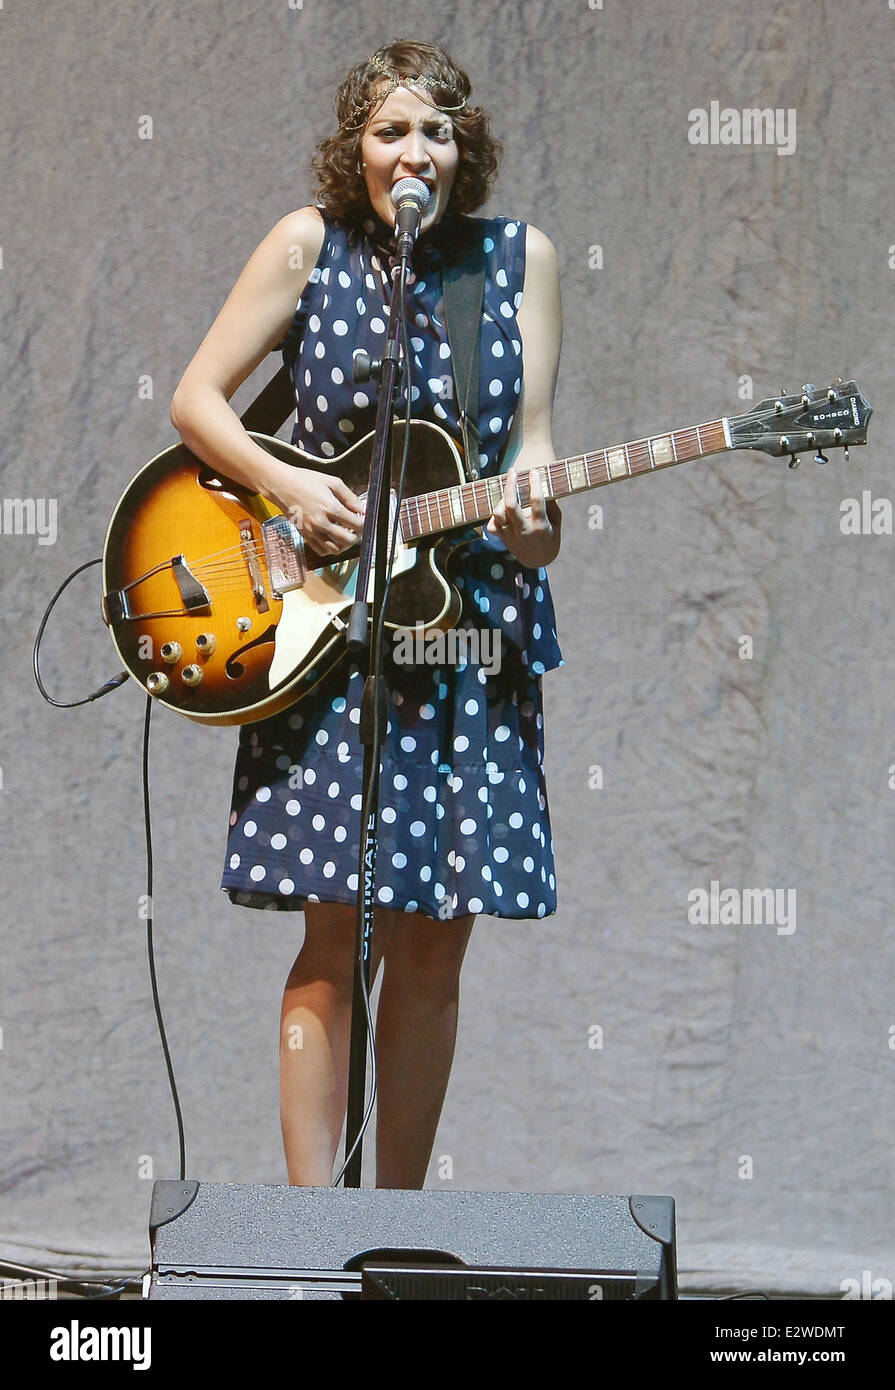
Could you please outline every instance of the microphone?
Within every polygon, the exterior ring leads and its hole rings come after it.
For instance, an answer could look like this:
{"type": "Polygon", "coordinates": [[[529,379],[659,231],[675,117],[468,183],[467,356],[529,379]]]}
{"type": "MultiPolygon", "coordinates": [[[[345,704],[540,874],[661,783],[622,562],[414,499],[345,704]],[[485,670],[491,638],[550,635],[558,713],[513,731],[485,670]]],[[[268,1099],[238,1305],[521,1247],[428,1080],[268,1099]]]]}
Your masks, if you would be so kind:
{"type": "Polygon", "coordinates": [[[434,197],[434,192],[420,179],[408,176],[398,180],[391,190],[391,197],[396,209],[395,235],[397,239],[397,253],[400,259],[409,256],[418,232],[422,216],[434,197]]]}

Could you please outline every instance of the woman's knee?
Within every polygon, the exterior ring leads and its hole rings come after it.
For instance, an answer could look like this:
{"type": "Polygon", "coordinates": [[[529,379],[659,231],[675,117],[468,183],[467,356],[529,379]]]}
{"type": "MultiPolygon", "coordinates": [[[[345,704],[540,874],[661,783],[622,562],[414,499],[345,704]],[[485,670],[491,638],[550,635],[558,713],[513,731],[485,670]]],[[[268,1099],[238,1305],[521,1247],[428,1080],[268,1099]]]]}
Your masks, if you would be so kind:
{"type": "Polygon", "coordinates": [[[468,917],[444,922],[417,914],[406,915],[407,921],[395,925],[385,956],[385,974],[392,982],[406,984],[407,988],[428,998],[451,998],[457,994],[460,974],[474,918],[468,917]]]}

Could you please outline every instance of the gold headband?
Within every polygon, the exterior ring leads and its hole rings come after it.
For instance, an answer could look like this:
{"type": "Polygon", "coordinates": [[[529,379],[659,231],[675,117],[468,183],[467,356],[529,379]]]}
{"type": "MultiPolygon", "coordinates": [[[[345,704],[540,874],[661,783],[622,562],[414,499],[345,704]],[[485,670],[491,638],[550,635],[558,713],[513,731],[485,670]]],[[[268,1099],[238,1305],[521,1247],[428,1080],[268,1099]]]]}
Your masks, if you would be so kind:
{"type": "MultiPolygon", "coordinates": [[[[380,106],[399,85],[409,90],[413,87],[433,89],[447,85],[423,74],[406,76],[398,73],[375,54],[368,59],[368,64],[388,79],[388,85],[384,92],[374,97],[365,98],[356,103],[351,115],[356,116],[361,112],[361,119],[353,123],[341,122],[341,129],[348,131],[358,129],[366,126],[372,106],[380,106]]],[[[442,106],[422,93],[413,93],[418,95],[435,109],[445,114],[463,109],[467,103],[464,96],[457,105],[442,106]]],[[[455,96],[460,94],[454,91],[455,96]]]]}

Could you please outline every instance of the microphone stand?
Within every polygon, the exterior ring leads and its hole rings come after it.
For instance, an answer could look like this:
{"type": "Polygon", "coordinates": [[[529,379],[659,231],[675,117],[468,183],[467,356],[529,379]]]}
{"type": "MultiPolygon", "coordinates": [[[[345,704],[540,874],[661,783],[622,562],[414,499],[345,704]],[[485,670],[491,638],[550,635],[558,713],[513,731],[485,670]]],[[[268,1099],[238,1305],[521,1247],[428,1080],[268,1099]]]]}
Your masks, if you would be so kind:
{"type": "Polygon", "coordinates": [[[380,383],[370,475],[353,605],[348,619],[348,648],[361,665],[365,651],[368,656],[359,730],[364,752],[353,997],[352,1001],[344,1181],[345,1187],[361,1186],[363,1119],[366,1084],[367,1037],[373,1026],[369,1013],[369,988],[374,916],[381,744],[387,724],[382,667],[385,632],[380,620],[386,595],[393,494],[398,515],[401,503],[392,474],[392,432],[394,401],[400,370],[400,339],[405,313],[405,279],[422,210],[398,208],[397,253],[393,269],[388,329],[381,359],[371,362],[365,353],[355,357],[355,380],[366,379],[366,373],[378,377],[380,383]]]}

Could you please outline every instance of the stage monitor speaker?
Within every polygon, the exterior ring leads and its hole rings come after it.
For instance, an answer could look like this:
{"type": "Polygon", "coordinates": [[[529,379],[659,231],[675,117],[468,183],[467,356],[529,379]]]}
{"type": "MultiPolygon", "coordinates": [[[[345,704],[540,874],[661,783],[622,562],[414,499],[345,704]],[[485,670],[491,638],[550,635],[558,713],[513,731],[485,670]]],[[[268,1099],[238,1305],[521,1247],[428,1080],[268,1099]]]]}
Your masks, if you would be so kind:
{"type": "Polygon", "coordinates": [[[165,1180],[154,1183],[150,1216],[152,1259],[150,1299],[338,1299],[342,1298],[515,1299],[676,1299],[675,1208],[670,1197],[276,1186],[165,1180]]]}

